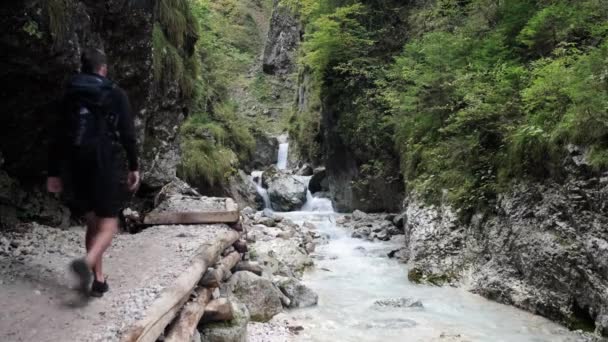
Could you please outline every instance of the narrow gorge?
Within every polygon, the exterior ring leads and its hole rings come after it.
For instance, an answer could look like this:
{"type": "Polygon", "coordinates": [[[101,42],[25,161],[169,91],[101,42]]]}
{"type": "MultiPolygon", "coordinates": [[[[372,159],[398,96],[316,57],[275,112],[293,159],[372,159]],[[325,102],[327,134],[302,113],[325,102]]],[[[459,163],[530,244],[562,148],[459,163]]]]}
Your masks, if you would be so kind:
{"type": "MultiPolygon", "coordinates": [[[[121,313],[140,319],[138,311],[162,295],[159,289],[186,269],[181,260],[195,254],[196,246],[237,234],[209,266],[214,273],[238,251],[239,261],[220,274],[212,299],[229,298],[235,318],[228,323],[198,324],[199,341],[604,341],[608,336],[608,7],[605,0],[415,0],[27,0],[0,4],[1,48],[0,79],[5,82],[0,98],[5,109],[0,126],[0,284],[10,285],[11,298],[42,289],[26,287],[47,256],[55,285],[61,257],[75,255],[81,220],[70,212],[71,191],[57,197],[44,191],[49,133],[60,115],[58,104],[66,80],[78,69],[81,51],[90,46],[102,48],[108,55],[110,76],[128,93],[135,119],[143,182],[136,194],[123,193],[122,232],[116,240],[116,257],[135,263],[130,247],[145,256],[139,262],[163,276],[134,276],[125,287],[147,279],[152,287],[115,297],[107,314],[112,323],[80,337],[88,341],[123,341],[125,328],[121,313]],[[206,227],[179,225],[173,231],[144,224],[147,215],[161,211],[174,196],[185,203],[191,198],[232,198],[239,206],[240,223],[206,227]],[[129,237],[149,243],[149,251],[129,237]],[[124,311],[115,306],[122,301],[129,303],[124,311]]],[[[15,325],[9,311],[0,318],[0,340],[17,341],[15,330],[34,320],[21,310],[23,325],[15,325]]],[[[50,341],[63,339],[72,327],[46,338],[50,341]]],[[[160,336],[168,338],[173,321],[160,336]]],[[[18,306],[18,298],[1,304],[18,306]]],[[[42,302],[27,298],[34,308],[42,302]]],[[[82,322],[93,316],[84,312],[82,322]]]]}

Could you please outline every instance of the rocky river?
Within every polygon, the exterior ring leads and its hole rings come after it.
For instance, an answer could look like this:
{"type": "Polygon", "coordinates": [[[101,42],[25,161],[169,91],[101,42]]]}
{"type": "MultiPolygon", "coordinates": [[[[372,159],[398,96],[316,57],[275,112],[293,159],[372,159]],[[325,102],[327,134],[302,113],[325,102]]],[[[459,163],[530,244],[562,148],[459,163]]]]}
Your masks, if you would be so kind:
{"type": "MultiPolygon", "coordinates": [[[[354,213],[347,215],[335,213],[331,201],[321,195],[313,196],[308,190],[305,202],[300,210],[288,212],[273,212],[269,207],[282,208],[276,203],[288,203],[292,197],[302,198],[302,194],[294,196],[298,182],[308,182],[310,177],[288,175],[283,171],[271,170],[272,175],[267,177],[261,172],[253,172],[252,177],[267,208],[254,214],[252,210],[245,211],[253,222],[253,235],[259,237],[253,246],[268,253],[254,254],[263,264],[268,255],[280,265],[290,265],[292,269],[282,272],[293,273],[307,287],[319,296],[316,305],[296,308],[280,314],[265,324],[269,330],[263,338],[254,340],[285,341],[284,328],[287,324],[293,333],[288,340],[301,341],[551,341],[593,341],[598,339],[582,332],[574,332],[550,320],[513,307],[491,301],[467,291],[466,286],[439,286],[415,284],[408,279],[408,268],[400,255],[405,244],[405,232],[399,215],[354,213]],[[289,235],[281,232],[287,221],[299,232],[303,229],[314,238],[313,244],[301,241],[299,250],[288,251],[289,235]],[[269,239],[264,236],[273,236],[275,250],[268,252],[269,239]],[[277,188],[288,189],[288,193],[278,194],[269,198],[268,193],[278,192],[277,188]],[[267,179],[268,190],[264,187],[262,179],[267,179]]],[[[278,161],[284,158],[286,154],[283,150],[278,161]]],[[[254,331],[259,332],[260,327],[256,326],[254,331]]]]}

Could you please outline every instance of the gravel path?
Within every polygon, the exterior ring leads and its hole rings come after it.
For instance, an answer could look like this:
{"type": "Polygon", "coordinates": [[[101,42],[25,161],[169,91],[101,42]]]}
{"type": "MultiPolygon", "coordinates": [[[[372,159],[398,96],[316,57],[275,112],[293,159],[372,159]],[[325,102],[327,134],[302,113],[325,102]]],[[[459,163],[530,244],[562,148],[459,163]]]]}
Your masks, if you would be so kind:
{"type": "Polygon", "coordinates": [[[149,228],[136,235],[117,235],[104,261],[104,272],[107,276],[111,289],[103,298],[83,302],[70,287],[74,285],[66,266],[74,258],[84,254],[84,230],[80,226],[64,230],[33,224],[15,231],[0,233],[0,308],[0,341],[117,341],[121,332],[132,323],[142,317],[144,312],[164,288],[171,284],[187,266],[196,249],[203,243],[217,239],[230,230],[226,225],[160,226],[149,228]]]}

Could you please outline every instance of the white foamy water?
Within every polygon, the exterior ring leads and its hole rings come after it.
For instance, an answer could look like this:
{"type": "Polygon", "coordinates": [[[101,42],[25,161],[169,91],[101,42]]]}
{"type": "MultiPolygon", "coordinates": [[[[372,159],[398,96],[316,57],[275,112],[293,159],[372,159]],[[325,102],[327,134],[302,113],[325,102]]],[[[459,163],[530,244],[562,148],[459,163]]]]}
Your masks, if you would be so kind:
{"type": "Polygon", "coordinates": [[[263,198],[264,204],[264,208],[271,208],[271,203],[267,191],[262,185],[262,177],[263,171],[252,171],[251,176],[251,181],[255,184],[257,193],[263,198]]]}
{"type": "Polygon", "coordinates": [[[457,288],[424,286],[410,283],[407,279],[407,266],[386,257],[386,253],[399,246],[391,242],[370,242],[351,238],[349,231],[335,225],[336,214],[326,212],[296,212],[279,214],[290,218],[300,224],[306,221],[313,223],[320,232],[330,234],[330,244],[317,247],[316,267],[304,276],[304,283],[319,294],[319,306],[289,312],[305,329],[296,337],[297,341],[338,342],[443,341],[478,341],[541,342],[577,341],[576,335],[553,322],[512,307],[496,303],[457,288]],[[377,308],[374,304],[375,300],[409,298],[422,301],[424,309],[404,308],[377,308]]]}
{"type": "Polygon", "coordinates": [[[314,197],[312,193],[307,189],[307,200],[303,207],[302,207],[301,211],[306,212],[318,212],[333,213],[334,209],[333,210],[333,205],[331,200],[327,198],[314,197]]]}
{"type": "Polygon", "coordinates": [[[281,143],[279,146],[278,152],[277,167],[279,170],[283,170],[287,168],[287,161],[288,155],[289,143],[281,143]]]}

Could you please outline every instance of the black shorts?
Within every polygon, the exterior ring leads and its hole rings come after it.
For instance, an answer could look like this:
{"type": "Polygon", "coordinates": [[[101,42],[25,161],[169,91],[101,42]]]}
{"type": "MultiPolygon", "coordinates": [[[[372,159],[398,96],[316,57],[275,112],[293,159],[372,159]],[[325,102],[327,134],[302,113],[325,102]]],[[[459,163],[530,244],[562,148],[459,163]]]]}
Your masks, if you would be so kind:
{"type": "Polygon", "coordinates": [[[104,151],[100,151],[96,148],[75,148],[72,155],[70,171],[71,177],[71,183],[73,190],[72,210],[79,214],[84,214],[90,212],[94,212],[97,217],[111,218],[117,217],[121,206],[119,198],[119,181],[117,165],[116,161],[111,149],[104,151]]]}

